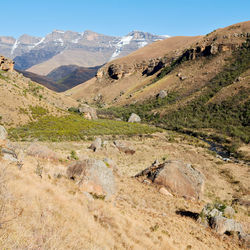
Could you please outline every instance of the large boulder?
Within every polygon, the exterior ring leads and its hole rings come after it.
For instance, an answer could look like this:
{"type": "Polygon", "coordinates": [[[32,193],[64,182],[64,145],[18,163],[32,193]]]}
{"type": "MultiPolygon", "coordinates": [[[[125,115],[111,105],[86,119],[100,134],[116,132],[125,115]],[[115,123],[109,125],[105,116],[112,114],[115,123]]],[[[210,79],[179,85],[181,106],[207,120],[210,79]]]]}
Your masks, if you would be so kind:
{"type": "Polygon", "coordinates": [[[8,135],[6,130],[1,124],[0,126],[0,140],[6,140],[8,135]]]}
{"type": "Polygon", "coordinates": [[[164,187],[171,193],[177,196],[182,197],[189,199],[199,200],[202,198],[204,187],[204,178],[203,174],[189,164],[186,164],[180,161],[167,161],[161,164],[154,164],[150,167],[144,170],[140,173],[135,176],[139,177],[143,176],[148,178],[154,183],[160,186],[164,187]]]}
{"type": "Polygon", "coordinates": [[[60,158],[58,154],[52,150],[47,147],[47,146],[36,143],[32,143],[27,149],[26,151],[28,155],[34,156],[40,158],[50,160],[59,160],[60,158]]]}
{"type": "Polygon", "coordinates": [[[137,115],[138,114],[132,113],[129,118],[128,121],[129,122],[136,123],[140,123],[141,122],[141,118],[137,115]]]}
{"type": "Polygon", "coordinates": [[[96,109],[86,104],[81,104],[81,105],[78,109],[81,114],[83,114],[86,119],[92,120],[96,120],[98,119],[96,109]]]}
{"type": "Polygon", "coordinates": [[[166,97],[167,96],[167,92],[165,90],[161,90],[156,96],[158,99],[162,99],[166,97]]]}
{"type": "Polygon", "coordinates": [[[77,161],[73,163],[68,167],[67,172],[67,177],[76,181],[79,185],[82,190],[90,193],[100,195],[104,195],[108,198],[114,194],[116,190],[115,183],[115,179],[112,171],[103,161],[94,159],[88,159],[81,161],[77,161]]]}

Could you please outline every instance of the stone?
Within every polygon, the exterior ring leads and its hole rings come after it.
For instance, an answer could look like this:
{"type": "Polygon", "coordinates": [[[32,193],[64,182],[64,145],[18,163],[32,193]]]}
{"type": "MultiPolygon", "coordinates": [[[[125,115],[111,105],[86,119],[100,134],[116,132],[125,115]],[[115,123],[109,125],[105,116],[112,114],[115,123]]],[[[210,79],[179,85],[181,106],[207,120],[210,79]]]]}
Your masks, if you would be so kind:
{"type": "Polygon", "coordinates": [[[159,192],[164,195],[173,197],[173,196],[166,188],[162,187],[159,189],[159,192]]]}
{"type": "Polygon", "coordinates": [[[186,198],[187,199],[201,200],[204,190],[204,182],[205,182],[203,174],[194,168],[190,164],[186,164],[180,161],[167,161],[161,164],[152,163],[152,166],[144,170],[135,176],[136,177],[147,176],[153,183],[161,186],[167,189],[171,193],[177,196],[186,198]]]}
{"type": "Polygon", "coordinates": [[[0,140],[6,140],[8,135],[6,130],[1,124],[0,126],[0,140]]]}
{"type": "Polygon", "coordinates": [[[93,150],[95,152],[99,150],[100,148],[101,150],[102,144],[102,140],[99,136],[98,138],[96,138],[94,142],[91,144],[89,148],[93,150]]]}
{"type": "Polygon", "coordinates": [[[32,143],[27,149],[26,151],[28,155],[33,156],[44,159],[51,160],[59,160],[59,155],[55,152],[47,147],[47,146],[36,143],[32,143]]]}
{"type": "Polygon", "coordinates": [[[1,152],[3,156],[4,159],[9,161],[16,162],[18,161],[18,157],[14,150],[9,149],[5,148],[2,148],[1,152]]]}
{"type": "Polygon", "coordinates": [[[156,96],[158,98],[162,99],[166,97],[167,96],[167,92],[165,90],[161,90],[156,96]]]}
{"type": "Polygon", "coordinates": [[[116,191],[116,187],[115,180],[112,170],[106,166],[106,165],[103,161],[94,159],[87,159],[82,161],[77,161],[73,163],[68,167],[67,172],[67,177],[76,181],[82,191],[99,195],[105,195],[108,200],[116,191]]]}
{"type": "Polygon", "coordinates": [[[138,114],[132,113],[129,118],[128,121],[129,122],[136,123],[140,123],[141,122],[141,118],[137,115],[138,114]]]}
{"type": "Polygon", "coordinates": [[[14,68],[14,62],[11,60],[3,56],[0,56],[0,70],[6,71],[10,71],[12,72],[14,68]]]}
{"type": "Polygon", "coordinates": [[[217,233],[222,235],[223,234],[226,232],[237,232],[240,234],[244,233],[243,232],[242,226],[241,224],[237,222],[232,219],[228,219],[222,216],[216,216],[211,218],[211,226],[217,233]]]}
{"type": "Polygon", "coordinates": [[[114,140],[114,144],[116,147],[120,152],[125,152],[123,153],[128,154],[133,155],[135,152],[136,151],[132,149],[125,144],[121,142],[116,140],[115,142],[114,140]]]}
{"type": "Polygon", "coordinates": [[[87,119],[92,120],[96,120],[98,119],[96,109],[86,104],[81,104],[81,105],[78,109],[79,112],[87,119]]]}
{"type": "Polygon", "coordinates": [[[228,206],[224,209],[223,214],[226,218],[233,218],[235,215],[235,211],[231,206],[228,206]]]}

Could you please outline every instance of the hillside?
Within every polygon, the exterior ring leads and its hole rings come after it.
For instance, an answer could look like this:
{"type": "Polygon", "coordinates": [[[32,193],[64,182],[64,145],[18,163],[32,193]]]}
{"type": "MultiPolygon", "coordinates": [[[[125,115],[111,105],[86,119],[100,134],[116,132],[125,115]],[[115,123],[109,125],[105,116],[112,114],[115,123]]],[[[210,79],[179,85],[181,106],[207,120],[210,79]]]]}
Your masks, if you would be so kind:
{"type": "Polygon", "coordinates": [[[53,70],[46,76],[39,75],[28,71],[24,71],[18,70],[17,71],[21,73],[26,77],[31,79],[31,80],[41,84],[47,88],[57,92],[62,92],[72,88],[79,84],[84,82],[94,77],[100,67],[100,66],[86,68],[84,67],[80,67],[76,65],[65,65],[57,68],[53,70]]]}
{"type": "Polygon", "coordinates": [[[231,151],[235,153],[236,143],[239,147],[238,139],[248,144],[250,138],[249,123],[249,92],[250,88],[249,81],[249,40],[250,22],[244,22],[214,31],[205,36],[188,38],[180,37],[173,37],[145,47],[128,56],[114,61],[107,64],[98,71],[97,77],[68,91],[67,94],[74,98],[94,103],[96,99],[99,106],[109,105],[109,109],[100,112],[105,115],[118,117],[126,120],[132,112],[139,114],[145,122],[156,124],[168,129],[191,133],[190,130],[206,137],[209,136],[221,142],[229,143],[231,151]],[[166,98],[156,98],[161,90],[165,90],[166,98]],[[95,96],[102,96],[98,101],[95,96]],[[229,138],[234,138],[232,142],[229,138]]]}
{"type": "Polygon", "coordinates": [[[14,126],[26,123],[30,121],[35,120],[41,116],[46,115],[54,115],[58,116],[65,114],[66,110],[70,107],[76,105],[76,101],[63,95],[57,94],[41,85],[26,78],[21,74],[15,71],[10,70],[6,71],[0,70],[0,111],[1,123],[3,123],[7,126],[14,126]]]}

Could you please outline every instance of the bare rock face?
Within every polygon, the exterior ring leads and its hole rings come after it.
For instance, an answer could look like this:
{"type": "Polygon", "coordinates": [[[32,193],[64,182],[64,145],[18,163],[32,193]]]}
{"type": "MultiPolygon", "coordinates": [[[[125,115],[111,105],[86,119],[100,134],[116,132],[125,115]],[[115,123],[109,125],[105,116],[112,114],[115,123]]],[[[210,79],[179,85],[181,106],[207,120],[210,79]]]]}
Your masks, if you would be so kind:
{"type": "Polygon", "coordinates": [[[107,166],[104,162],[100,160],[90,159],[85,159],[87,160],[79,161],[75,162],[68,167],[67,172],[67,177],[74,180],[78,183],[80,187],[83,191],[99,195],[104,195],[108,198],[112,196],[116,192],[115,179],[112,170],[109,168],[107,166]]]}
{"type": "Polygon", "coordinates": [[[8,59],[3,56],[0,56],[0,69],[4,71],[13,71],[14,67],[14,62],[12,60],[8,59]]]}
{"type": "Polygon", "coordinates": [[[32,143],[27,149],[27,154],[33,156],[44,159],[51,160],[59,160],[60,157],[59,156],[57,153],[47,147],[47,146],[36,143],[32,143]]]}
{"type": "Polygon", "coordinates": [[[128,120],[128,122],[136,123],[140,123],[141,122],[141,118],[137,115],[138,114],[132,113],[128,120]]]}
{"type": "Polygon", "coordinates": [[[92,120],[96,120],[98,119],[97,115],[96,110],[95,108],[91,107],[90,106],[86,104],[82,104],[79,108],[79,110],[78,108],[79,112],[83,114],[86,119],[92,120]]]}
{"type": "Polygon", "coordinates": [[[167,161],[158,165],[154,164],[140,173],[135,176],[136,177],[144,176],[150,179],[154,183],[161,186],[165,187],[171,194],[188,199],[200,200],[202,198],[204,186],[204,178],[203,174],[194,168],[190,164],[186,164],[180,161],[167,161]]]}
{"type": "Polygon", "coordinates": [[[6,129],[2,126],[0,124],[0,140],[6,140],[7,138],[7,134],[8,136],[6,129]]]}
{"type": "Polygon", "coordinates": [[[91,144],[89,148],[93,150],[95,152],[99,150],[101,148],[102,144],[102,139],[98,137],[99,138],[96,138],[94,142],[91,144]]]}

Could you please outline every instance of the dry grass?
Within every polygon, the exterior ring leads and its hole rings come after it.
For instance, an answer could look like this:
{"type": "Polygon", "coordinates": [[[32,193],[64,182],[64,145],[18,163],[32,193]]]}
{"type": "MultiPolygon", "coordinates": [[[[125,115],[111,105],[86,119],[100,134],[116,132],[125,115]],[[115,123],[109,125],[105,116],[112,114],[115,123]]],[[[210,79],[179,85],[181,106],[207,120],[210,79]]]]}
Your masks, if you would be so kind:
{"type": "MultiPolygon", "coordinates": [[[[55,173],[65,171],[67,163],[61,163],[39,159],[39,164],[43,167],[42,178],[35,173],[38,159],[28,156],[24,157],[24,165],[21,171],[14,164],[8,166],[7,177],[7,188],[11,196],[4,217],[12,219],[7,223],[3,224],[0,230],[0,243],[1,249],[185,249],[190,246],[194,249],[241,249],[236,239],[228,236],[221,238],[208,229],[198,224],[194,220],[177,215],[176,211],[182,209],[198,213],[206,202],[211,202],[217,199],[224,200],[229,203],[237,190],[235,188],[238,184],[231,183],[226,176],[220,174],[223,169],[229,169],[231,174],[245,189],[249,189],[248,178],[249,174],[246,166],[229,163],[217,164],[218,160],[209,154],[205,148],[189,145],[191,140],[180,138],[175,134],[168,135],[156,134],[151,138],[139,137],[129,140],[124,138],[123,141],[135,149],[137,153],[128,156],[118,151],[107,137],[108,141],[102,149],[96,153],[92,152],[88,147],[90,142],[44,143],[66,159],[74,149],[80,158],[93,157],[100,159],[108,157],[117,162],[119,176],[116,176],[117,184],[117,193],[110,202],[97,199],[91,202],[72,181],[64,178],[54,178],[55,173]],[[151,164],[157,157],[160,161],[163,157],[169,159],[178,159],[191,163],[204,173],[206,180],[205,196],[201,203],[190,202],[180,198],[167,197],[160,194],[156,188],[150,185],[143,184],[130,177],[151,164]],[[174,137],[176,142],[169,142],[169,137],[174,137]]],[[[243,222],[246,232],[250,221],[243,206],[239,206],[236,220],[243,222]]],[[[21,147],[25,149],[28,143],[22,143],[21,147]]],[[[241,194],[241,197],[246,198],[247,194],[241,194]]]]}

